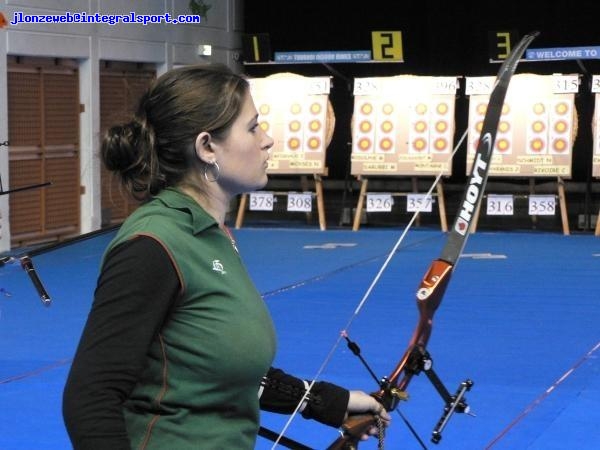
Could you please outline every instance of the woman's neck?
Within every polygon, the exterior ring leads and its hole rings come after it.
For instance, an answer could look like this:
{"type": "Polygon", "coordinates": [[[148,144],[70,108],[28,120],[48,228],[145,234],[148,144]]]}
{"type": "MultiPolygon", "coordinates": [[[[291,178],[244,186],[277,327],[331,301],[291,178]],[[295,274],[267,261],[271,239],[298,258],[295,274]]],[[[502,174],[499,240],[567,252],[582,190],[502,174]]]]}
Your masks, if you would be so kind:
{"type": "Polygon", "coordinates": [[[218,224],[222,226],[225,222],[225,218],[229,208],[229,201],[224,199],[223,196],[219,195],[208,190],[205,191],[194,185],[186,183],[179,186],[178,188],[193,199],[211,216],[216,220],[218,224]]]}

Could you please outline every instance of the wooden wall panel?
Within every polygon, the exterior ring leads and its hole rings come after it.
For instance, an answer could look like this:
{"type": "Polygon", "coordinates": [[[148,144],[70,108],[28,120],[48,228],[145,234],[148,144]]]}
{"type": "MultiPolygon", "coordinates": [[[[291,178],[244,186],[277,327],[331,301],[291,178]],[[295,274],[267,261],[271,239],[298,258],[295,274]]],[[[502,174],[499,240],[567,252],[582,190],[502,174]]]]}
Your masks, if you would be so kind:
{"type": "Polygon", "coordinates": [[[73,192],[79,184],[79,163],[78,159],[72,155],[65,155],[46,159],[46,175],[49,180],[54,180],[52,186],[46,189],[45,204],[45,229],[56,234],[66,233],[70,234],[78,230],[79,214],[80,210],[79,205],[79,195],[75,196],[73,192]]]}
{"type": "MultiPolygon", "coordinates": [[[[40,206],[43,200],[43,191],[39,189],[33,189],[9,194],[9,200],[11,231],[12,236],[16,233],[20,235],[37,235],[43,233],[43,211],[40,206]]],[[[10,176],[11,186],[19,187],[38,183],[43,177],[43,170],[41,159],[18,159],[18,155],[11,154],[9,163],[10,165],[10,176]]]]}
{"type": "Polygon", "coordinates": [[[21,58],[11,57],[8,62],[8,92],[9,164],[10,188],[18,188],[50,182],[51,186],[17,192],[10,194],[11,245],[16,246],[59,239],[78,234],[80,229],[80,202],[79,85],[78,74],[75,63],[63,64],[60,60],[37,58],[21,58]]]}
{"type": "Polygon", "coordinates": [[[74,85],[74,76],[72,73],[66,74],[45,73],[44,76],[44,104],[45,132],[45,146],[72,144],[78,146],[79,142],[79,99],[78,84],[74,85]]]}
{"type": "Polygon", "coordinates": [[[14,146],[41,146],[42,125],[40,112],[41,98],[41,77],[38,73],[8,72],[8,81],[9,142],[14,146]]]}

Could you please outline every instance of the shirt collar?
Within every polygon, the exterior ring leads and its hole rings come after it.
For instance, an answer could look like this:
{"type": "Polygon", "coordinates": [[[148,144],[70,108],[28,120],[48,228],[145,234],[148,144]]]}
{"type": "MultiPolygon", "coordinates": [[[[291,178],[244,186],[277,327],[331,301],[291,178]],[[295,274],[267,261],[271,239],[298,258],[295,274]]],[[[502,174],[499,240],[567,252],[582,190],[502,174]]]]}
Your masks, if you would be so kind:
{"type": "Polygon", "coordinates": [[[193,198],[186,194],[175,188],[170,187],[162,190],[155,198],[159,199],[165,206],[174,209],[186,211],[192,216],[192,224],[194,235],[212,226],[217,225],[216,220],[205,211],[193,198]]]}

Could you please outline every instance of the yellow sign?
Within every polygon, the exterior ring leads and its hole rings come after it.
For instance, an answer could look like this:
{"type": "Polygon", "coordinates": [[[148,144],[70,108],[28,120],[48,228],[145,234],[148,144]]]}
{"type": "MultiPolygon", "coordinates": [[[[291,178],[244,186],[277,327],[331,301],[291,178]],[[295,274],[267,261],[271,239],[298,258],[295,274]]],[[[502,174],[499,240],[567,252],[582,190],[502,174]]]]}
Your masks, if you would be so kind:
{"type": "Polygon", "coordinates": [[[403,61],[403,55],[402,36],[401,31],[372,31],[372,42],[373,60],[380,61],[403,61]]]}
{"type": "Polygon", "coordinates": [[[247,62],[266,62],[271,59],[270,36],[266,33],[261,33],[257,34],[253,34],[243,35],[242,38],[244,60],[247,62]]]}
{"type": "Polygon", "coordinates": [[[519,41],[518,33],[513,30],[505,30],[501,31],[492,31],[488,32],[489,42],[489,53],[490,61],[505,60],[511,52],[512,48],[512,43],[519,41]]]}
{"type": "Polygon", "coordinates": [[[497,56],[499,59],[503,59],[507,58],[511,51],[511,44],[510,33],[506,32],[496,32],[497,41],[497,45],[498,51],[497,56]]]}

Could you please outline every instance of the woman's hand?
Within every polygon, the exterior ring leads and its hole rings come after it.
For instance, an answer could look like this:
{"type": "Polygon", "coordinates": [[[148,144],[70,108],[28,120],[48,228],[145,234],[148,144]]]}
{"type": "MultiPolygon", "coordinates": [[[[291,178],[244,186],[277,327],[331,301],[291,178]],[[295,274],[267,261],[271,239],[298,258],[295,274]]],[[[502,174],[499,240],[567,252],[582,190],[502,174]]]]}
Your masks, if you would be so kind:
{"type": "MultiPolygon", "coordinates": [[[[388,426],[392,418],[382,405],[374,397],[362,391],[350,391],[350,395],[347,410],[347,416],[361,414],[371,414],[375,416],[384,427],[388,426]]],[[[361,436],[361,440],[365,440],[369,438],[369,436],[376,436],[379,434],[379,430],[377,426],[372,426],[366,433],[361,436]]]]}

